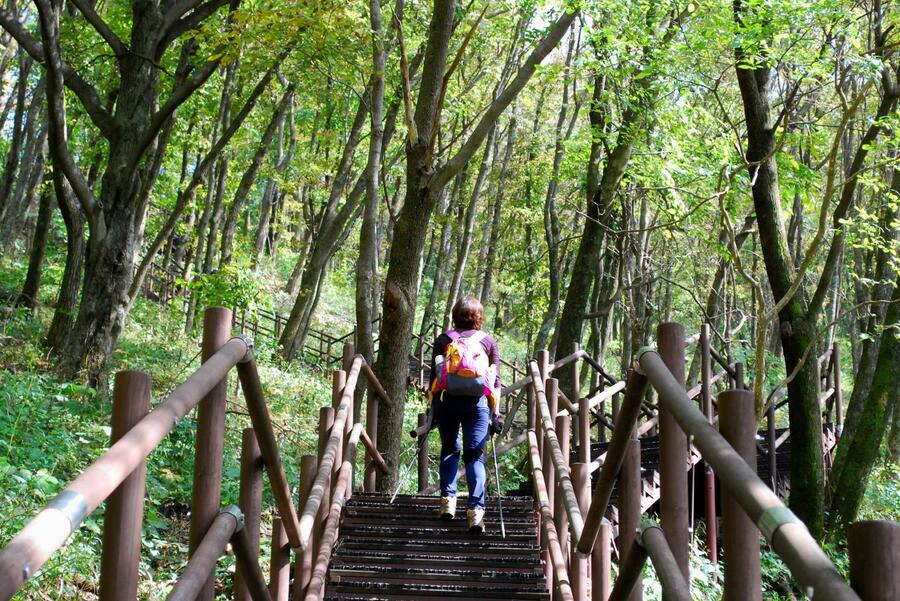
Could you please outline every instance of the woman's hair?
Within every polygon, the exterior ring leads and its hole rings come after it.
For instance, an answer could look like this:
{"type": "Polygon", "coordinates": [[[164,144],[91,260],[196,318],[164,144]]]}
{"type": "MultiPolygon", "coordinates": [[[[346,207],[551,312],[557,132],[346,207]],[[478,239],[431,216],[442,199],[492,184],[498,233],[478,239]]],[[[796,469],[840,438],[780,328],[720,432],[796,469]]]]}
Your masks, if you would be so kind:
{"type": "Polygon", "coordinates": [[[482,303],[476,298],[472,296],[466,296],[458,300],[455,304],[452,310],[452,319],[455,327],[461,329],[480,329],[484,319],[484,309],[482,303]]]}

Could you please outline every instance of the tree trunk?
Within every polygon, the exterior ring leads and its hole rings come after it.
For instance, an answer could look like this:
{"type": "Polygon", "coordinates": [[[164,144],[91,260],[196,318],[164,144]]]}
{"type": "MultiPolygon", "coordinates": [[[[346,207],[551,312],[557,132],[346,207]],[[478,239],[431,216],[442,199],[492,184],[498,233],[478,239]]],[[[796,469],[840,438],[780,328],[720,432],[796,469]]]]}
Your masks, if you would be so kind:
{"type": "MultiPolygon", "coordinates": [[[[348,143],[345,147],[338,169],[338,174],[333,181],[328,202],[323,212],[319,229],[310,241],[309,256],[299,258],[305,261],[300,289],[280,340],[283,356],[289,359],[302,348],[319,298],[319,288],[324,278],[329,262],[359,215],[360,201],[367,190],[365,172],[359,176],[347,196],[343,206],[339,206],[341,194],[349,178],[353,151],[359,143],[361,129],[369,112],[367,103],[361,101],[348,143]]],[[[397,111],[397,105],[388,110],[381,146],[382,156],[393,136],[397,111]]]]}
{"type": "Polygon", "coordinates": [[[496,122],[488,135],[482,159],[466,211],[465,218],[458,245],[455,263],[445,311],[445,319],[450,315],[452,308],[462,291],[462,285],[466,266],[471,246],[476,214],[478,209],[478,202],[491,166],[491,151],[493,147],[497,127],[496,122]]]}
{"type": "Polygon", "coordinates": [[[224,212],[224,204],[230,161],[228,156],[223,156],[218,160],[215,178],[214,202],[208,226],[208,230],[205,234],[206,238],[206,246],[203,264],[203,274],[212,273],[215,256],[218,254],[218,240],[219,228],[224,212]]]}
{"type": "Polygon", "coordinates": [[[883,329],[869,394],[865,399],[854,432],[842,437],[838,452],[843,452],[843,469],[832,481],[832,518],[838,525],[845,525],[855,520],[873,467],[878,460],[880,447],[890,424],[889,419],[892,407],[896,415],[900,393],[900,380],[895,371],[900,363],[900,346],[895,325],[900,321],[900,280],[894,284],[894,290],[884,323],[891,325],[883,329]]]}
{"type": "Polygon", "coordinates": [[[480,297],[482,304],[487,307],[490,303],[491,291],[496,253],[500,242],[502,207],[505,191],[506,178],[514,150],[516,134],[516,122],[515,110],[513,110],[508,128],[507,141],[497,185],[497,196],[494,203],[490,229],[490,238],[483,271],[484,277],[480,297]]]}
{"type": "MultiPolygon", "coordinates": [[[[439,237],[435,242],[435,250],[432,263],[433,270],[432,285],[428,301],[423,312],[419,333],[423,340],[428,334],[431,324],[437,321],[436,310],[439,300],[443,297],[447,278],[447,270],[442,258],[451,256],[451,237],[453,232],[452,211],[454,202],[458,199],[456,194],[448,194],[446,190],[442,194],[441,207],[439,211],[441,224],[439,237]]],[[[457,178],[455,186],[460,186],[465,173],[465,169],[457,178]]],[[[416,355],[419,351],[418,345],[415,350],[416,355]]]]}
{"type": "Polygon", "coordinates": [[[45,154],[45,145],[47,133],[44,103],[45,78],[42,76],[32,93],[32,100],[22,134],[24,144],[15,185],[11,187],[6,202],[0,202],[0,249],[8,246],[15,237],[13,232],[17,231],[17,224],[21,215],[31,202],[36,188],[43,177],[45,154]]]}
{"type": "MultiPolygon", "coordinates": [[[[824,533],[824,468],[822,450],[822,425],[816,381],[815,349],[816,331],[815,321],[807,318],[805,295],[802,290],[796,293],[779,313],[779,327],[787,374],[797,373],[788,385],[789,415],[792,450],[790,473],[791,486],[790,507],[819,540],[824,533]]],[[[743,103],[747,127],[747,161],[754,166],[749,169],[749,178],[753,182],[752,193],[765,269],[776,302],[783,298],[791,288],[794,272],[782,215],[775,154],[775,130],[770,116],[769,97],[771,73],[768,67],[750,69],[743,67],[743,52],[739,47],[736,51],[737,65],[736,70],[743,103]]],[[[740,21],[740,4],[735,5],[735,18],[740,21]]]]}
{"type": "Polygon", "coordinates": [[[47,242],[52,211],[52,201],[50,189],[46,187],[41,195],[34,236],[25,283],[15,305],[26,307],[33,312],[37,309],[42,266],[47,242]]]}
{"type": "Polygon", "coordinates": [[[16,96],[16,102],[9,148],[3,170],[0,176],[0,211],[6,212],[7,204],[11,194],[20,158],[20,150],[25,135],[24,130],[25,115],[27,110],[26,103],[28,84],[28,76],[33,60],[20,48],[19,59],[18,86],[16,96]]]}
{"type": "Polygon", "coordinates": [[[356,348],[370,364],[374,363],[374,347],[373,320],[375,299],[373,292],[377,278],[377,218],[379,198],[379,171],[382,159],[384,99],[384,74],[386,59],[385,45],[382,36],[381,8],[379,0],[369,0],[370,21],[372,32],[372,76],[370,82],[369,112],[370,118],[370,139],[365,178],[366,182],[366,194],[360,233],[356,280],[356,348]]]}
{"type": "Polygon", "coordinates": [[[456,2],[452,0],[436,0],[429,29],[421,81],[414,115],[409,115],[410,133],[406,148],[406,196],[396,224],[391,246],[391,258],[385,283],[377,372],[393,404],[379,414],[379,446],[390,468],[389,473],[379,478],[378,489],[383,492],[394,489],[397,483],[409,362],[408,357],[414,322],[422,255],[431,217],[444,188],[463,168],[482,144],[499,117],[530,79],[536,68],[558,43],[575,18],[575,13],[564,13],[537,45],[511,81],[488,107],[460,149],[438,169],[434,170],[434,143],[440,122],[441,100],[456,2]]]}
{"type": "MultiPolygon", "coordinates": [[[[535,350],[548,347],[550,334],[558,316],[561,293],[560,246],[560,227],[556,201],[560,170],[564,154],[564,144],[570,137],[573,127],[566,128],[567,113],[569,108],[569,70],[574,48],[575,35],[570,37],[565,65],[566,73],[563,82],[563,95],[555,130],[554,157],[543,209],[544,236],[548,252],[549,302],[536,337],[535,350]]],[[[572,119],[573,126],[578,113],[577,106],[572,119]]],[[[567,353],[571,346],[561,351],[567,353]]]]}
{"type": "MultiPolygon", "coordinates": [[[[153,161],[143,161],[158,139],[160,131],[177,108],[212,74],[216,61],[210,61],[195,69],[184,85],[176,86],[165,103],[158,102],[160,65],[166,48],[182,33],[170,25],[181,18],[184,8],[164,10],[159,4],[134,4],[128,48],[98,15],[94,24],[115,53],[118,87],[113,107],[102,106],[96,89],[64,65],[61,55],[59,32],[60,0],[36,0],[42,45],[29,41],[26,49],[42,48],[41,59],[47,70],[48,136],[54,167],[63,171],[87,219],[90,233],[86,256],[85,279],[77,318],[59,364],[62,376],[70,378],[85,369],[90,385],[105,385],[103,375],[130,305],[129,290],[132,280],[135,251],[140,244],[143,213],[141,184],[153,178],[147,171],[153,161]],[[78,96],[92,121],[108,141],[108,154],[101,185],[101,196],[97,198],[72,156],[66,137],[64,84],[78,96]]],[[[10,32],[24,39],[28,34],[6,24],[10,32]]]]}
{"type": "Polygon", "coordinates": [[[280,102],[277,106],[253,156],[250,164],[241,179],[229,209],[222,235],[220,263],[220,268],[231,261],[232,247],[235,230],[240,212],[253,184],[275,134],[284,118],[294,92],[294,86],[290,85],[285,91],[280,102]]]}
{"type": "MultiPolygon", "coordinates": [[[[581,342],[584,317],[590,298],[592,274],[599,261],[604,239],[604,224],[608,223],[611,205],[631,157],[634,147],[635,134],[633,130],[643,115],[643,107],[647,105],[647,99],[643,97],[636,107],[627,109],[624,114],[615,146],[608,156],[596,192],[589,197],[586,217],[562,313],[557,324],[556,336],[560,352],[567,353],[574,343],[581,342]]],[[[592,128],[598,128],[603,120],[596,104],[590,111],[592,128]]],[[[569,390],[571,374],[566,370],[560,377],[560,387],[569,390]]],[[[635,84],[637,88],[646,91],[652,77],[646,77],[635,84]]],[[[604,85],[599,76],[595,80],[595,98],[599,86],[604,85]]],[[[595,141],[591,146],[597,146],[601,142],[595,141]]],[[[597,154],[594,148],[592,156],[597,154]]]]}
{"type": "MultiPolygon", "coordinates": [[[[872,388],[882,356],[879,348],[887,336],[880,333],[884,327],[889,327],[884,334],[890,334],[892,322],[889,316],[889,308],[892,304],[892,296],[896,275],[893,265],[890,249],[895,248],[900,239],[900,228],[896,227],[898,212],[897,206],[884,203],[879,221],[880,236],[881,240],[875,253],[874,280],[876,284],[868,297],[872,304],[864,309],[869,316],[865,329],[868,338],[861,341],[862,351],[855,377],[853,389],[847,409],[842,439],[853,441],[858,436],[866,436],[868,432],[857,432],[861,421],[871,409],[872,388]]],[[[860,460],[849,452],[855,446],[842,444],[838,447],[831,478],[832,508],[837,510],[839,504],[844,504],[840,509],[841,516],[849,516],[848,511],[853,505],[839,499],[841,492],[838,487],[845,483],[844,470],[846,466],[860,460]]],[[[894,170],[892,177],[891,190],[894,195],[900,194],[900,171],[894,170]]]]}
{"type": "Polygon", "coordinates": [[[258,266],[264,253],[268,236],[272,210],[273,199],[277,193],[277,184],[271,177],[267,182],[263,195],[260,201],[260,213],[255,238],[255,252],[253,264],[254,268],[258,266]]]}
{"type": "Polygon", "coordinates": [[[55,195],[66,229],[66,248],[65,265],[52,320],[45,341],[53,356],[58,357],[66,345],[77,312],[76,308],[82,281],[82,271],[86,250],[84,231],[85,221],[69,186],[59,169],[54,166],[52,173],[55,195]]]}

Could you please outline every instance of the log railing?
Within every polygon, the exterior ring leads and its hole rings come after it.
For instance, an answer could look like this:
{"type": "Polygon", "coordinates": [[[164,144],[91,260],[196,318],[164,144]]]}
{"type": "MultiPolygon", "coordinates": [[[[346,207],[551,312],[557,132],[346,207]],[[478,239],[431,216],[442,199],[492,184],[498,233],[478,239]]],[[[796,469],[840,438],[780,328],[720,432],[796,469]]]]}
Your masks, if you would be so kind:
{"type": "MultiPolygon", "coordinates": [[[[686,391],[683,379],[685,338],[679,324],[662,324],[658,331],[660,351],[642,348],[626,380],[584,396],[571,391],[569,407],[559,410],[559,384],[549,375],[588,356],[579,350],[551,364],[545,352],[529,363],[527,375],[503,390],[508,393],[527,388],[527,440],[548,579],[561,598],[585,599],[580,584],[589,569],[597,599],[624,599],[640,581],[640,568],[648,558],[654,564],[666,598],[689,599],[688,573],[689,527],[687,471],[702,458],[706,465],[706,518],[711,527],[717,523],[713,471],[722,485],[722,538],[732,551],[726,559],[725,586],[727,598],[759,599],[759,533],[784,561],[804,590],[817,599],[859,599],[802,525],[777,496],[773,481],[771,489],[756,476],[756,418],[752,394],[743,381],[743,365],[728,361],[711,347],[708,325],[686,342],[699,344],[700,383],[686,391]],[[612,399],[612,413],[597,422],[599,433],[608,430],[603,421],[614,424],[606,454],[591,465],[569,458],[568,424],[612,399]],[[660,484],[661,524],[641,523],[642,495],[639,435],[658,428],[662,453],[669,461],[661,463],[660,484]],[[610,535],[609,502],[615,484],[619,490],[619,578],[612,589],[609,582],[610,535]],[[643,402],[648,385],[657,390],[658,407],[647,415],[643,402]],[[600,472],[591,493],[587,476],[594,465],[600,472]],[[724,383],[729,387],[714,401],[715,386],[724,383]],[[712,364],[719,363],[723,369],[712,374],[712,364]],[[587,568],[583,558],[594,557],[587,568]],[[567,540],[572,550],[565,554],[567,540]]],[[[839,414],[840,369],[836,346],[816,361],[823,368],[819,392],[824,411],[839,414]]],[[[775,453],[782,440],[774,438],[774,406],[767,411],[768,453],[773,475],[775,453]]],[[[584,446],[590,445],[590,433],[575,427],[573,440],[584,446]]],[[[709,549],[715,562],[718,534],[710,527],[709,549]]]]}
{"type": "Polygon", "coordinates": [[[379,403],[390,404],[383,389],[361,356],[353,356],[352,345],[344,348],[348,372],[335,371],[335,416],[320,432],[322,455],[301,458],[300,513],[299,519],[263,393],[249,338],[231,336],[233,317],[231,310],[213,307],[205,312],[202,365],[149,413],[150,380],[147,374],[134,371],[118,372],[115,383],[111,447],[79,475],[0,550],[0,600],[7,601],[60,549],[90,514],[106,501],[99,600],[135,599],[137,593],[144,494],[145,463],[151,453],[193,408],[198,405],[194,485],[192,498],[190,558],[167,599],[212,601],[215,565],[230,542],[236,557],[235,598],[257,601],[288,601],[290,549],[296,550],[293,601],[321,599],[321,579],[336,533],[334,514],[351,494],[357,443],[362,442],[367,458],[365,490],[374,490],[374,470],[388,471],[378,450],[373,418],[379,403]],[[241,506],[220,507],[225,420],[225,396],[228,373],[236,367],[253,428],[244,429],[241,463],[241,506]],[[273,521],[272,556],[269,583],[264,578],[258,559],[262,469],[267,471],[278,515],[273,521]],[[360,423],[352,424],[354,394],[360,374],[367,379],[373,393],[368,396],[369,431],[360,423]],[[320,506],[328,509],[324,531],[316,530],[309,516],[316,516],[320,506]]]}

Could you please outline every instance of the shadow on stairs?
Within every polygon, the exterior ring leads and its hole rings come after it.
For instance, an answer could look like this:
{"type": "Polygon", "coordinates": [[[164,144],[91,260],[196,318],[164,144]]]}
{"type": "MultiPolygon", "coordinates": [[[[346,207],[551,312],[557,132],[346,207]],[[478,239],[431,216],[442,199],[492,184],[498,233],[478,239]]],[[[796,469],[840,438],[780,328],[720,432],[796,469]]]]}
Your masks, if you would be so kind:
{"type": "Polygon", "coordinates": [[[531,497],[503,497],[503,508],[507,538],[501,538],[497,499],[493,497],[488,498],[485,521],[488,530],[480,536],[470,534],[467,529],[462,497],[456,520],[443,522],[437,518],[438,497],[398,496],[391,505],[387,495],[355,492],[343,510],[339,540],[332,555],[324,599],[329,600],[383,600],[448,599],[476,601],[486,599],[528,599],[549,600],[540,554],[531,497]]]}

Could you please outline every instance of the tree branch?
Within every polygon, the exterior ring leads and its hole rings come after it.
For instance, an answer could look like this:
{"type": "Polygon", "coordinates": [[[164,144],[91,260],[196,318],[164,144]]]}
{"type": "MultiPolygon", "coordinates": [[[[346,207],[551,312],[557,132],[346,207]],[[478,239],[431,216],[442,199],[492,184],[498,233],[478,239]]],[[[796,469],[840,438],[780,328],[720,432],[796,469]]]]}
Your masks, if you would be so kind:
{"type": "MultiPolygon", "coordinates": [[[[64,84],[76,94],[84,106],[93,123],[99,128],[104,137],[109,138],[113,137],[116,132],[114,121],[108,110],[104,106],[96,89],[60,59],[61,68],[64,84]]],[[[0,26],[7,31],[28,54],[35,60],[46,67],[46,63],[44,51],[42,44],[27,32],[11,11],[0,9],[0,26]]]]}
{"type": "Polygon", "coordinates": [[[131,167],[136,166],[146,150],[153,142],[161,129],[172,114],[198,89],[205,83],[218,67],[220,62],[217,58],[207,62],[193,71],[177,88],[173,90],[166,102],[154,114],[142,140],[136,149],[131,162],[131,167]]]}
{"type": "Polygon", "coordinates": [[[577,11],[562,14],[547,34],[537,45],[506,88],[491,103],[469,137],[453,157],[435,173],[431,184],[438,189],[448,183],[452,177],[456,175],[469,160],[484,140],[498,118],[531,78],[537,67],[559,42],[577,15],[577,11]]]}
{"type": "Polygon", "coordinates": [[[485,6],[481,13],[478,16],[463,40],[445,74],[444,74],[436,106],[436,114],[434,123],[432,128],[429,145],[427,151],[426,163],[430,163],[435,147],[440,127],[442,110],[447,89],[451,78],[461,61],[465,53],[466,48],[477,30],[489,6],[485,6]]]}
{"type": "Polygon", "coordinates": [[[408,140],[410,144],[414,143],[418,138],[417,130],[413,115],[413,109],[411,95],[410,72],[400,16],[394,13],[394,21],[397,32],[397,38],[400,51],[400,65],[402,78],[402,91],[405,113],[405,118],[408,129],[408,140]]]}
{"type": "Polygon", "coordinates": [[[92,5],[82,0],[70,0],[82,14],[87,21],[92,25],[95,30],[108,44],[118,58],[122,56],[127,52],[127,48],[117,35],[113,32],[109,26],[94,9],[92,5]]]}
{"type": "Polygon", "coordinates": [[[241,109],[235,116],[228,127],[210,149],[194,171],[191,179],[186,188],[179,192],[176,203],[164,224],[150,245],[135,274],[129,293],[129,302],[133,302],[140,290],[144,279],[156,254],[174,230],[180,217],[193,197],[195,190],[205,180],[206,172],[241,126],[271,81],[278,67],[295,46],[293,42],[279,55],[251,92],[241,109]]]}
{"type": "MultiPolygon", "coordinates": [[[[844,234],[841,223],[849,211],[856,188],[859,173],[863,170],[863,165],[872,145],[884,127],[884,118],[893,111],[897,98],[889,83],[887,84],[875,118],[864,135],[860,140],[850,167],[849,176],[842,188],[841,196],[832,216],[832,226],[835,230],[823,270],[808,309],[808,316],[816,315],[823,304],[838,264],[844,239],[844,234]]],[[[835,137],[839,138],[843,130],[839,129],[835,137]]],[[[827,195],[822,204],[827,204],[830,199],[827,195]]]]}
{"type": "Polygon", "coordinates": [[[47,84],[48,111],[47,112],[49,147],[55,166],[61,170],[69,182],[89,220],[93,233],[102,236],[103,232],[97,230],[103,226],[103,221],[100,217],[100,208],[82,173],[75,163],[67,144],[65,112],[64,79],[61,61],[59,54],[59,20],[58,13],[47,0],[34,0],[38,10],[41,34],[47,49],[45,65],[48,73],[47,84]]]}
{"type": "MultiPolygon", "coordinates": [[[[181,17],[180,15],[173,21],[169,21],[170,16],[174,16],[172,11],[167,13],[165,19],[165,23],[160,41],[157,46],[157,55],[161,56],[170,43],[186,32],[197,27],[201,23],[213,14],[220,8],[234,0],[208,0],[207,2],[196,7],[188,15],[181,17]]],[[[238,4],[235,0],[234,7],[238,4]]],[[[194,2],[190,3],[195,6],[194,2]]]]}

